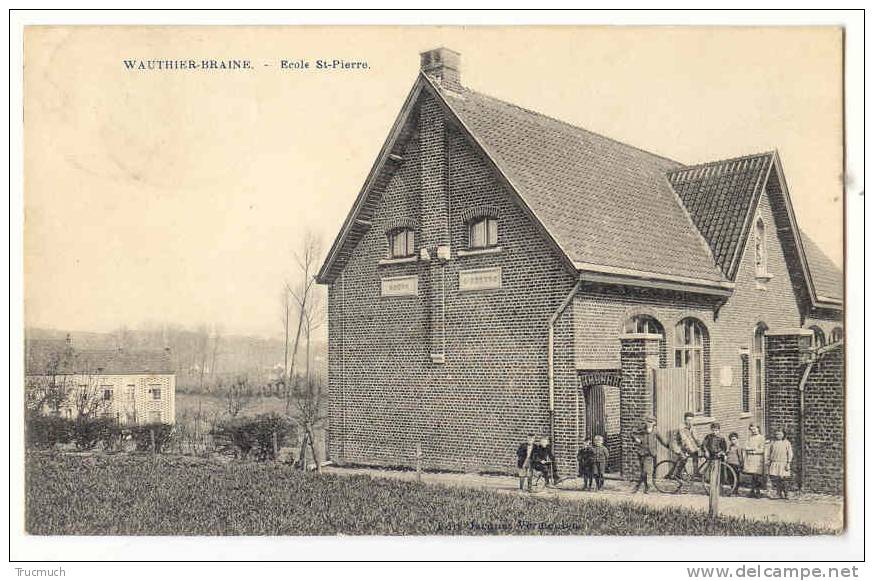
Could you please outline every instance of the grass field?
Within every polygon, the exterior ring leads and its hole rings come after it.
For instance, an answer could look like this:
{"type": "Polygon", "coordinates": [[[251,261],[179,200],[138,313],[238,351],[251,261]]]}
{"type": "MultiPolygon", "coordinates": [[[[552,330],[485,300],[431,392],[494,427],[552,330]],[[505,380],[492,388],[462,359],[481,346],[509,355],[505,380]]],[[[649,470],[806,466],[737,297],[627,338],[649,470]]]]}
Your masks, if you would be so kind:
{"type": "Polygon", "coordinates": [[[759,522],[724,517],[708,523],[706,515],[684,509],[657,509],[631,504],[614,504],[597,500],[582,502],[503,494],[487,490],[473,490],[361,476],[345,476],[302,473],[282,464],[222,462],[180,456],[112,455],[85,456],[53,453],[29,453],[26,461],[26,526],[29,533],[40,535],[397,535],[570,534],[593,535],[810,535],[824,532],[804,525],[759,522]]]}

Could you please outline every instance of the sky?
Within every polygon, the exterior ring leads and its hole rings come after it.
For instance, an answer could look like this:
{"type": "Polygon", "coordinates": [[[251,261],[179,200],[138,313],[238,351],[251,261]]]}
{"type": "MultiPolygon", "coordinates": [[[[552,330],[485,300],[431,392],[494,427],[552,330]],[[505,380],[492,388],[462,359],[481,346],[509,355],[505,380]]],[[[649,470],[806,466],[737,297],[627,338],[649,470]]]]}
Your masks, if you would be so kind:
{"type": "Polygon", "coordinates": [[[228,333],[276,336],[281,332],[280,297],[283,281],[293,276],[293,254],[308,229],[321,238],[326,251],[337,233],[415,79],[421,51],[444,45],[461,53],[461,80],[466,86],[676,160],[690,164],[775,149],[780,151],[798,222],[838,265],[843,257],[842,49],[840,28],[401,27],[37,27],[25,30],[24,147],[25,203],[25,321],[28,326],[97,331],[161,322],[186,326],[219,325],[228,333]],[[126,70],[124,59],[250,59],[254,70],[126,70]],[[315,60],[367,61],[367,69],[317,70],[315,60]],[[282,61],[309,60],[310,69],[281,69],[282,61]]]}

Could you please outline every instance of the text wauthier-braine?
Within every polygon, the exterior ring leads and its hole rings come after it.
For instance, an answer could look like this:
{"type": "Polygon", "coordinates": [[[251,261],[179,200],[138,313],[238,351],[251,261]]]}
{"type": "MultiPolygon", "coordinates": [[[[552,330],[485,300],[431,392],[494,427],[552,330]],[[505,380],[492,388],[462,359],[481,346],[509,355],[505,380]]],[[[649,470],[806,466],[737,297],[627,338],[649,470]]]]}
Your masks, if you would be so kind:
{"type": "MultiPolygon", "coordinates": [[[[255,68],[251,60],[245,59],[157,59],[153,60],[126,59],[122,61],[126,70],[137,71],[204,70],[251,70],[255,68]]],[[[341,59],[317,59],[312,61],[305,59],[299,59],[289,60],[283,59],[278,61],[279,69],[298,70],[354,70],[369,69],[368,61],[352,61],[341,59]]],[[[263,67],[269,67],[272,63],[264,63],[263,67]]]]}

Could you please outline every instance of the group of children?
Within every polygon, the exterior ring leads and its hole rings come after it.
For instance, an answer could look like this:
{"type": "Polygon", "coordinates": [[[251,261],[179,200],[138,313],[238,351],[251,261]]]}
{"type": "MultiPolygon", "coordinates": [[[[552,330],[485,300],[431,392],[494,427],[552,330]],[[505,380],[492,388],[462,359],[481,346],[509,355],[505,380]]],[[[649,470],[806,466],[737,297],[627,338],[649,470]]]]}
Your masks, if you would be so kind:
{"type": "MultiPolygon", "coordinates": [[[[634,434],[640,466],[640,475],[635,492],[642,487],[644,493],[648,492],[653,471],[657,446],[661,445],[671,450],[677,459],[675,472],[685,465],[685,459],[693,459],[694,476],[699,476],[698,458],[701,453],[708,459],[717,459],[732,467],[738,477],[746,474],[750,483],[750,497],[761,498],[766,473],[768,475],[778,498],[788,499],[788,491],[791,480],[792,446],[782,429],[775,430],[773,441],[767,442],[756,424],[750,424],[748,440],[742,446],[737,432],[730,433],[727,440],[721,434],[721,425],[715,422],[710,424],[710,431],[700,443],[692,430],[693,414],[685,413],[684,424],[667,442],[655,431],[656,421],[653,417],[646,418],[642,429],[634,434]]],[[[671,476],[680,480],[680,474],[673,473],[671,476]]]]}
{"type": "Polygon", "coordinates": [[[604,475],[607,469],[607,465],[609,458],[609,452],[607,448],[604,444],[604,438],[600,435],[596,435],[590,440],[586,440],[578,451],[577,456],[579,471],[579,475],[583,481],[583,490],[592,490],[593,486],[598,490],[602,489],[604,482],[604,475]]]}
{"type": "MultiPolygon", "coordinates": [[[[654,470],[657,449],[660,445],[670,449],[677,460],[676,467],[685,466],[685,460],[691,457],[695,476],[699,476],[699,454],[708,459],[718,459],[732,467],[738,476],[745,475],[750,483],[749,497],[760,498],[765,484],[765,476],[769,476],[776,494],[780,498],[788,498],[788,490],[791,479],[792,445],[781,428],[774,431],[774,441],[767,442],[756,424],[749,424],[749,437],[742,446],[738,432],[730,433],[727,440],[720,432],[721,426],[715,422],[710,424],[710,432],[700,442],[693,430],[694,415],[688,412],[684,417],[684,425],[666,441],[655,429],[657,421],[652,416],[645,419],[643,428],[633,435],[640,467],[640,478],[633,492],[648,492],[654,470]]],[[[577,454],[578,467],[584,490],[602,490],[609,457],[609,452],[602,435],[596,435],[583,443],[577,454]]],[[[538,445],[533,434],[529,434],[527,442],[520,445],[517,451],[518,467],[520,471],[520,488],[524,488],[526,477],[530,488],[531,469],[542,472],[549,484],[556,484],[555,464],[548,438],[544,437],[538,445]]],[[[672,474],[678,481],[680,474],[672,474]]]]}

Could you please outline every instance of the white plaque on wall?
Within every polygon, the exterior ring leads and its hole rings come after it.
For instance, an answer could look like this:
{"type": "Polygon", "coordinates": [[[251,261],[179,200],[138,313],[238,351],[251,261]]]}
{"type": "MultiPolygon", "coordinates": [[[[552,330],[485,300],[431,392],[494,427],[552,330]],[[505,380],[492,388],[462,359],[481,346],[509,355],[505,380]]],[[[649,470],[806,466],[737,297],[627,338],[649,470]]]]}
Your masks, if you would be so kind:
{"type": "Polygon", "coordinates": [[[381,296],[418,296],[418,275],[412,275],[410,276],[387,277],[381,279],[381,296]]]}
{"type": "Polygon", "coordinates": [[[497,289],[502,287],[502,274],[501,267],[464,270],[459,272],[459,291],[469,291],[491,289],[497,289]]]}
{"type": "Polygon", "coordinates": [[[723,387],[728,387],[732,385],[733,379],[733,368],[729,365],[724,365],[720,370],[720,385],[723,387]]]}

